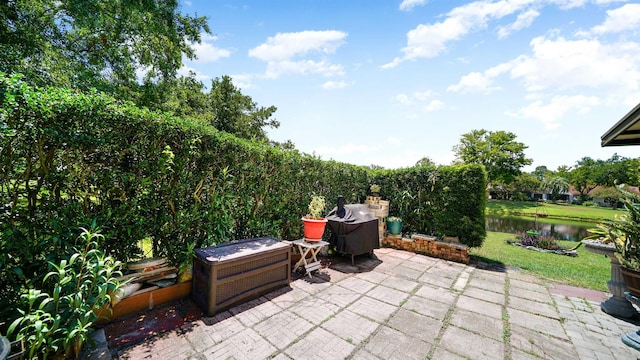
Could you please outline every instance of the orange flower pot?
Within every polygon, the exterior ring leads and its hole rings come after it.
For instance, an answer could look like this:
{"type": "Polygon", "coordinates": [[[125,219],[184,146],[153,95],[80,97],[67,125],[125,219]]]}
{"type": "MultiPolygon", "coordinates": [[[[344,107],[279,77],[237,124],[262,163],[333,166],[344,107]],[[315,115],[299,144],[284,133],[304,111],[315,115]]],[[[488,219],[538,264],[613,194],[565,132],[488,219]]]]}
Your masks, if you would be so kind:
{"type": "Polygon", "coordinates": [[[321,219],[309,219],[304,217],[302,218],[304,225],[304,236],[307,241],[321,241],[327,221],[325,218],[321,219]]]}

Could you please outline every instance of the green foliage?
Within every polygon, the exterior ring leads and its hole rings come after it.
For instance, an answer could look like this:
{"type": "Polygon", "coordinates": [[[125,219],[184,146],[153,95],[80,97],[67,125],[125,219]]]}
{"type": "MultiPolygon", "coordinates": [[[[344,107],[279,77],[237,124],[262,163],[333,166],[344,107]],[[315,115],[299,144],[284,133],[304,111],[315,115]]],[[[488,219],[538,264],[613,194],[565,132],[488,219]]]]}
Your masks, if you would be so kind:
{"type": "Polygon", "coordinates": [[[576,162],[576,166],[568,175],[569,183],[579,191],[583,200],[588,200],[590,197],[589,193],[598,186],[610,187],[621,184],[638,184],[638,175],[640,160],[636,159],[630,159],[614,154],[610,159],[604,160],[595,160],[589,157],[585,157],[576,162]]]}
{"type": "Polygon", "coordinates": [[[98,249],[98,241],[103,237],[98,233],[84,229],[80,237],[84,247],[76,250],[68,259],[61,260],[59,264],[49,263],[53,269],[43,279],[44,287],[50,290],[46,292],[36,289],[28,289],[21,295],[22,307],[18,310],[21,316],[12,323],[8,330],[8,336],[15,335],[16,340],[24,340],[28,358],[47,358],[48,354],[64,353],[66,357],[78,356],[90,333],[91,327],[97,318],[96,312],[110,303],[112,293],[116,291],[120,284],[116,278],[122,276],[119,263],[98,249]]]}
{"type": "Polygon", "coordinates": [[[23,1],[5,1],[0,3],[0,72],[23,72],[31,84],[82,87],[86,90],[94,87],[122,98],[130,98],[137,93],[136,69],[145,68],[147,80],[172,79],[181,66],[183,56],[192,60],[196,55],[190,44],[200,41],[201,32],[210,32],[205,17],[192,17],[178,12],[179,3],[174,0],[167,1],[71,0],[27,0],[23,1]]]}
{"type": "MultiPolygon", "coordinates": [[[[233,85],[231,77],[225,76],[212,80],[209,93],[205,93],[205,88],[203,83],[195,79],[192,74],[188,77],[181,77],[175,80],[162,82],[161,84],[147,83],[143,86],[143,94],[138,104],[154,109],[172,113],[180,117],[189,117],[220,130],[233,134],[241,138],[264,142],[268,142],[265,127],[278,128],[280,123],[271,117],[277,110],[275,106],[259,107],[249,96],[242,94],[240,90],[233,85]]],[[[282,146],[292,148],[290,142],[282,146]]]]}
{"type": "Polygon", "coordinates": [[[487,173],[487,179],[489,183],[499,182],[509,184],[520,174],[520,170],[523,166],[531,164],[532,160],[525,157],[524,151],[528,147],[521,142],[515,141],[516,135],[512,133],[503,131],[497,131],[493,132],[482,129],[480,130],[474,130],[461,136],[460,144],[454,147],[456,157],[460,162],[468,164],[479,164],[485,166],[487,173]]]}
{"type": "Polygon", "coordinates": [[[385,170],[375,173],[375,182],[385,189],[390,201],[390,212],[402,218],[407,233],[423,233],[438,236],[458,236],[461,242],[470,246],[481,246],[486,233],[484,211],[486,200],[486,173],[480,165],[459,165],[457,166],[443,166],[436,168],[422,167],[394,170],[385,170]]]}

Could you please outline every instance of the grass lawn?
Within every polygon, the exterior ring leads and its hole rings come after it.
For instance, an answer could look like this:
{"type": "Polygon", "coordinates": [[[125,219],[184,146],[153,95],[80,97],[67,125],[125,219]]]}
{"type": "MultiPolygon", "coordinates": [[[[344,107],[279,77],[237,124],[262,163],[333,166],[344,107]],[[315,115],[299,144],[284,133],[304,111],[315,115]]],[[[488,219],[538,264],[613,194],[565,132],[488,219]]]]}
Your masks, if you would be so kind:
{"type": "Polygon", "coordinates": [[[497,200],[488,200],[486,206],[486,213],[493,215],[506,216],[510,215],[515,216],[533,216],[537,213],[546,215],[551,218],[570,219],[581,221],[597,221],[601,219],[612,219],[615,214],[621,214],[623,210],[615,210],[611,208],[599,207],[589,207],[581,205],[562,204],[558,204],[539,202],[521,202],[497,200]]]}
{"type": "MultiPolygon", "coordinates": [[[[474,248],[470,249],[470,255],[486,262],[499,263],[520,268],[524,272],[546,279],[557,281],[565,284],[598,290],[608,292],[606,284],[610,277],[610,262],[607,257],[589,252],[582,245],[578,250],[578,256],[574,257],[538,252],[506,244],[505,239],[515,239],[513,234],[494,232],[488,232],[482,248],[474,248]]],[[[578,243],[566,241],[560,241],[561,246],[574,247],[578,243]]]]}

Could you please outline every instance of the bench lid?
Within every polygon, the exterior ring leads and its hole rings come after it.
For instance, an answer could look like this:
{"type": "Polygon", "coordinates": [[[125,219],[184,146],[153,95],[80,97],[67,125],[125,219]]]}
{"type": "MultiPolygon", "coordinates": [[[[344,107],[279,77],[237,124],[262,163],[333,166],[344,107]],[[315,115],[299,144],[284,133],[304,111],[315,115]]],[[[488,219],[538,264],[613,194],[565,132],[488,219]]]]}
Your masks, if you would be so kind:
{"type": "Polygon", "coordinates": [[[211,263],[228,261],[240,258],[255,255],[267,251],[275,251],[284,248],[291,247],[291,245],[278,239],[271,237],[263,237],[259,238],[236,240],[214,246],[195,250],[197,257],[211,263]]]}

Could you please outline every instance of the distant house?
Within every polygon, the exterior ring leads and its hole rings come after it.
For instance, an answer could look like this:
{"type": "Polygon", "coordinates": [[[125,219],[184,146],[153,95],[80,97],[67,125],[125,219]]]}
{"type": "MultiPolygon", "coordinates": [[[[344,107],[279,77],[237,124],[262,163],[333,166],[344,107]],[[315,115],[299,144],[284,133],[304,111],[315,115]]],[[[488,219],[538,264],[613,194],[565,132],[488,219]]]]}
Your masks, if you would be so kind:
{"type": "Polygon", "coordinates": [[[561,193],[555,195],[549,192],[530,192],[530,200],[545,201],[549,201],[551,200],[571,203],[576,199],[576,195],[580,195],[575,193],[570,190],[569,192],[561,193]]]}

